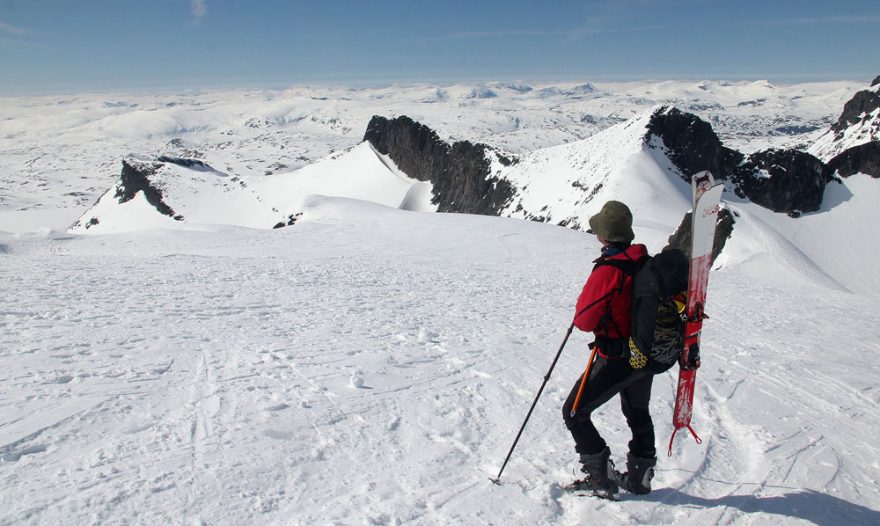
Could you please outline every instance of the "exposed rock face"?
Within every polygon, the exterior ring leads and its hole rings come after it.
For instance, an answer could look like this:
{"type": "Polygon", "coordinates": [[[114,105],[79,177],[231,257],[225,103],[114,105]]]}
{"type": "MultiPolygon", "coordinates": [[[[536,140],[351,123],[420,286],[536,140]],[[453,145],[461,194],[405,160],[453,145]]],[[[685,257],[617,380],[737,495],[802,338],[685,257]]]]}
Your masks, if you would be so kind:
{"type": "Polygon", "coordinates": [[[830,169],[845,177],[861,172],[876,178],[880,177],[880,103],[880,75],[873,80],[870,89],[858,92],[845,104],[844,109],[837,122],[833,124],[827,136],[831,138],[830,142],[826,139],[824,144],[820,142],[816,150],[826,159],[830,169]]]}
{"type": "Polygon", "coordinates": [[[683,112],[676,108],[662,107],[653,114],[647,128],[646,141],[652,134],[661,138],[669,152],[670,159],[682,173],[688,183],[694,174],[707,169],[718,179],[725,179],[732,175],[737,166],[743,160],[743,155],[734,150],[724,147],[710,125],[695,115],[683,112]]]}
{"type": "Polygon", "coordinates": [[[856,173],[864,173],[869,175],[874,178],[880,178],[880,142],[875,141],[853,147],[846,150],[829,161],[828,165],[831,170],[835,171],[840,175],[844,177],[848,177],[856,173]]]}
{"type": "MultiPolygon", "coordinates": [[[[880,90],[866,90],[856,93],[852,99],[845,104],[844,109],[837,122],[833,124],[831,128],[834,133],[839,135],[845,130],[867,118],[876,110],[880,107],[880,90]]],[[[878,77],[871,86],[875,86],[880,77],[878,77]]]]}
{"type": "Polygon", "coordinates": [[[213,171],[213,168],[209,165],[200,160],[194,159],[175,157],[163,155],[156,159],[161,162],[166,162],[178,165],[183,167],[213,171]]]}
{"type": "Polygon", "coordinates": [[[818,159],[810,154],[795,150],[770,149],[750,155],[747,162],[739,169],[733,179],[737,186],[737,193],[748,198],[755,203],[777,212],[786,213],[795,217],[802,213],[818,210],[822,202],[825,187],[830,178],[831,170],[818,159]]]}
{"type": "MultiPolygon", "coordinates": [[[[838,119],[825,134],[818,138],[810,147],[810,152],[821,158],[825,162],[831,165],[831,161],[845,153],[849,149],[868,143],[880,141],[880,77],[876,77],[870,89],[857,92],[845,105],[843,111],[838,119]]],[[[864,151],[858,151],[837,160],[837,165],[847,167],[854,167],[863,162],[856,159],[862,159],[866,156],[864,151]]]]}
{"type": "MultiPolygon", "coordinates": [[[[389,119],[374,115],[367,128],[364,140],[369,141],[377,151],[390,157],[400,169],[410,176],[433,184],[433,203],[438,205],[438,211],[492,215],[498,215],[506,203],[513,197],[514,191],[509,182],[491,176],[488,146],[462,141],[450,145],[439,138],[435,132],[405,116],[389,119]]],[[[498,158],[503,162],[512,162],[504,158],[498,158]]]]}
{"type": "MultiPolygon", "coordinates": [[[[818,210],[821,205],[825,186],[830,179],[832,170],[815,157],[802,151],[772,149],[752,154],[746,159],[742,153],[723,146],[709,124],[693,114],[683,112],[675,108],[662,107],[656,111],[649,122],[646,140],[655,135],[662,139],[671,160],[682,173],[687,181],[696,173],[707,169],[718,179],[732,181],[737,194],[776,212],[797,216],[802,213],[818,210]]],[[[870,166],[873,158],[867,153],[853,161],[870,166]]]]}
{"type": "Polygon", "coordinates": [[[115,196],[122,203],[130,201],[139,191],[143,191],[147,201],[161,213],[177,220],[183,220],[182,216],[176,216],[174,210],[164,202],[161,190],[151,183],[150,176],[155,174],[160,166],[149,163],[141,163],[134,165],[124,160],[120,181],[117,186],[115,196]]]}
{"type": "MultiPolygon", "coordinates": [[[[724,207],[719,211],[713,244],[712,259],[713,263],[723,249],[727,240],[732,234],[736,220],[733,213],[724,207]]],[[[674,248],[681,250],[690,258],[691,252],[691,230],[692,212],[687,212],[677,230],[669,237],[667,246],[663,250],[674,248]]]]}
{"type": "MultiPolygon", "coordinates": [[[[148,203],[154,207],[160,213],[168,216],[178,221],[183,221],[184,217],[176,213],[164,200],[162,190],[150,179],[163,167],[163,163],[157,161],[153,162],[144,162],[131,159],[122,159],[122,169],[119,180],[115,187],[105,192],[98,201],[99,203],[112,192],[112,197],[117,199],[119,203],[125,203],[132,200],[138,192],[143,192],[148,203]]],[[[71,230],[82,227],[86,230],[101,223],[97,216],[88,217],[89,212],[71,225],[71,230]]]]}

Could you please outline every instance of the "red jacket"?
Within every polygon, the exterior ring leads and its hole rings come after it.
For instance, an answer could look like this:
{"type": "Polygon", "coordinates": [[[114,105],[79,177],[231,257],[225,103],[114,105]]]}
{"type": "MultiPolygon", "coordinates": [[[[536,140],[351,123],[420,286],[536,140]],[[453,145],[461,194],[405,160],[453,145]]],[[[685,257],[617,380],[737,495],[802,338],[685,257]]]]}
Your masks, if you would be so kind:
{"type": "MultiPolygon", "coordinates": [[[[598,265],[591,273],[577,301],[574,325],[580,330],[594,333],[597,338],[629,338],[632,277],[619,268],[611,265],[598,265]]],[[[635,244],[629,246],[622,252],[610,257],[601,257],[594,262],[599,263],[604,260],[638,261],[648,256],[645,244],[635,244]]]]}

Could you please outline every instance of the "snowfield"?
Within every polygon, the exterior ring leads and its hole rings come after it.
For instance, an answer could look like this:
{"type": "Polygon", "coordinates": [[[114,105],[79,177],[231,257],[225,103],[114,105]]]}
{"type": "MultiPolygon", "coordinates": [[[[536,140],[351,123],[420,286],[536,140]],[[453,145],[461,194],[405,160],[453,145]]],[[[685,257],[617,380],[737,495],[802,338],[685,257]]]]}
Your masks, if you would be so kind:
{"type": "MultiPolygon", "coordinates": [[[[878,181],[861,173],[827,186],[822,209],[795,219],[740,200],[728,189],[723,199],[738,221],[711,275],[693,423],[702,445],[680,432],[667,458],[677,370],[655,377],[652,404],[659,460],[650,496],[622,495],[620,503],[563,494],[561,487],[579,475],[572,441],[561,419],[561,405],[586,364],[590,335],[574,332],[498,485],[491,484],[574,316],[574,305],[600,247],[593,235],[523,219],[432,213],[429,184],[415,182],[367,144],[359,144],[370,115],[411,115],[450,139],[482,140],[522,155],[503,175],[532,189],[524,204],[558,218],[589,216],[608,199],[622,199],[634,209],[636,236],[653,254],[662,248],[689,206],[689,191],[657,144],[642,142],[645,114],[658,103],[673,103],[709,119],[728,145],[748,151],[818,139],[861,84],[848,82],[775,86],[765,82],[650,82],[613,85],[503,85],[230,92],[0,99],[0,341],[0,524],[565,525],[593,524],[880,525],[880,349],[878,181]],[[132,152],[152,161],[159,152],[206,160],[214,171],[171,166],[154,178],[187,221],[161,216],[140,193],[122,205],[113,196],[121,159],[132,152]],[[102,220],[87,233],[68,228],[94,205],[102,220]],[[270,226],[296,212],[294,225],[274,230],[270,226]],[[593,198],[572,195],[572,188],[593,188],[593,198]]],[[[623,466],[630,433],[614,400],[595,416],[618,466],[623,466]]]]}
{"type": "MultiPolygon", "coordinates": [[[[207,226],[201,231],[152,231],[102,236],[72,236],[51,231],[0,237],[3,296],[0,364],[2,523],[347,524],[762,524],[877,524],[880,519],[876,431],[880,426],[877,349],[880,315],[874,298],[809,283],[763,279],[730,263],[712,273],[694,422],[704,444],[679,436],[670,459],[661,454],[652,494],[615,503],[563,495],[560,488],[575,475],[576,455],[560,414],[561,403],[586,362],[588,335],[574,333],[498,486],[491,483],[569,325],[574,302],[599,248],[592,235],[515,219],[408,212],[346,199],[315,198],[300,223],[277,231],[207,226]]],[[[661,453],[671,432],[674,378],[669,372],[656,378],[652,408],[661,453]]],[[[614,401],[600,411],[599,422],[621,465],[629,432],[614,401]]],[[[785,270],[785,258],[762,262],[770,276],[785,270]]],[[[650,238],[650,230],[637,225],[638,236],[650,238]]]]}

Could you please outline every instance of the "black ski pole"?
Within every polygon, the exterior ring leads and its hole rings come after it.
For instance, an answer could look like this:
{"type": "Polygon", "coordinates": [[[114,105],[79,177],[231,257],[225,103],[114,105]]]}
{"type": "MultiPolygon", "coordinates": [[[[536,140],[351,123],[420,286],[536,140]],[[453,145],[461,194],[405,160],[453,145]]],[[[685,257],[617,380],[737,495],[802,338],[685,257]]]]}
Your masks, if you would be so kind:
{"type": "Polygon", "coordinates": [[[559,359],[564,348],[574,328],[574,322],[567,331],[567,332],[552,363],[536,396],[517,435],[498,474],[495,478],[490,478],[491,481],[497,485],[500,485],[500,478],[518,442],[535,407],[554,369],[556,364],[559,359]]]}

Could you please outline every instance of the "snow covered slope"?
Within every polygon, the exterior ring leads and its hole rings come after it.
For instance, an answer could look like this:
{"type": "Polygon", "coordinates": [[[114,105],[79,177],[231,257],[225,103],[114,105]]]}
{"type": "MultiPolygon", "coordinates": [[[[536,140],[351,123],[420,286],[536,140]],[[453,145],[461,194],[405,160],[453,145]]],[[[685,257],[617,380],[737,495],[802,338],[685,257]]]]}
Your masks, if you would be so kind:
{"type": "Polygon", "coordinates": [[[269,228],[293,224],[304,209],[304,200],[313,194],[355,198],[404,209],[428,211],[434,209],[430,202],[430,185],[407,178],[392,162],[374,151],[367,142],[296,171],[267,175],[255,174],[244,167],[233,168],[216,155],[206,155],[206,159],[197,161],[164,157],[151,161],[129,156],[125,161],[119,182],[102,196],[68,231],[75,233],[101,234],[159,228],[190,228],[194,225],[207,224],[234,225],[257,228],[269,228]],[[213,165],[224,165],[229,173],[216,170],[213,165]]]}
{"type": "Polygon", "coordinates": [[[587,229],[587,221],[609,199],[622,200],[634,210],[635,228],[639,238],[655,251],[661,249],[690,207],[690,188],[664,154],[662,143],[655,137],[646,138],[648,123],[655,109],[603,131],[588,139],[541,150],[522,156],[518,163],[498,169],[494,174],[513,183],[518,193],[501,215],[541,220],[587,229]]]}
{"type": "MultiPolygon", "coordinates": [[[[761,265],[729,262],[712,274],[693,424],[705,442],[677,441],[672,458],[660,457],[652,494],[615,503],[563,495],[559,486],[576,476],[576,455],[558,410],[586,361],[588,335],[574,333],[498,486],[491,483],[571,320],[573,305],[599,247],[593,236],[552,225],[496,217],[417,213],[341,198],[312,198],[295,227],[273,230],[213,226],[200,231],[158,230],[101,236],[0,234],[0,324],[0,501],[0,524],[60,524],[94,523],[480,525],[485,524],[872,525],[880,522],[876,434],[880,421],[876,342],[880,337],[880,314],[875,299],[779,279],[761,265]]],[[[675,378],[670,374],[656,376],[652,406],[659,444],[669,437],[675,378]]],[[[598,412],[597,420],[620,466],[630,436],[614,401],[598,412]]],[[[876,244],[862,247],[870,260],[876,244]]]]}
{"type": "MultiPolygon", "coordinates": [[[[751,203],[735,203],[730,206],[740,214],[734,233],[718,264],[734,265],[742,271],[766,278],[772,276],[780,280],[789,280],[796,284],[817,283],[875,297],[880,296],[880,275],[874,265],[867,263],[874,255],[880,230],[880,218],[876,213],[877,204],[880,200],[880,181],[863,174],[857,174],[827,185],[821,210],[796,218],[774,213],[751,203]]],[[[736,200],[733,196],[727,195],[728,200],[736,200]]]]}
{"type": "MultiPolygon", "coordinates": [[[[639,240],[647,244],[652,253],[662,249],[690,206],[690,187],[683,180],[680,170],[671,162],[666,146],[660,137],[647,133],[652,111],[598,133],[588,139],[534,152],[520,157],[519,162],[499,169],[492,174],[512,182],[517,191],[514,198],[501,215],[533,219],[587,229],[587,219],[597,212],[608,199],[616,199],[627,203],[634,212],[634,229],[639,240]]],[[[819,283],[829,287],[880,297],[880,277],[873,265],[865,264],[865,247],[877,245],[880,220],[875,210],[880,198],[880,181],[861,173],[843,179],[838,178],[826,185],[819,210],[794,218],[770,210],[737,196],[734,183],[729,182],[723,198],[737,217],[731,244],[726,245],[721,264],[741,266],[744,271],[799,283],[819,283]]]]}
{"type": "Polygon", "coordinates": [[[870,88],[858,92],[851,100],[847,102],[839,119],[809,147],[809,152],[826,162],[850,148],[874,141],[880,141],[880,76],[870,88]]]}

